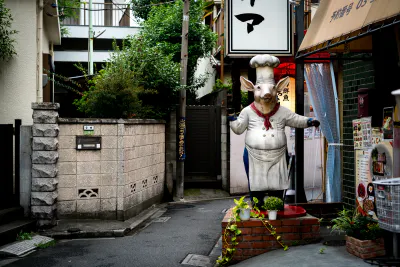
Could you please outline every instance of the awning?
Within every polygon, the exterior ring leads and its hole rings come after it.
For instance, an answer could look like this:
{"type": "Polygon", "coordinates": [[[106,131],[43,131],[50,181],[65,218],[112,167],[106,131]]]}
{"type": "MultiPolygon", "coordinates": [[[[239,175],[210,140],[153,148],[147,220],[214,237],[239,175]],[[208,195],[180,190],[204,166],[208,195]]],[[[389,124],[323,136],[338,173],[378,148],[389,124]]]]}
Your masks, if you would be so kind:
{"type": "Polygon", "coordinates": [[[302,42],[296,57],[301,58],[312,54],[350,41],[367,35],[374,31],[400,22],[398,17],[400,14],[400,0],[321,0],[320,5],[302,42]]]}

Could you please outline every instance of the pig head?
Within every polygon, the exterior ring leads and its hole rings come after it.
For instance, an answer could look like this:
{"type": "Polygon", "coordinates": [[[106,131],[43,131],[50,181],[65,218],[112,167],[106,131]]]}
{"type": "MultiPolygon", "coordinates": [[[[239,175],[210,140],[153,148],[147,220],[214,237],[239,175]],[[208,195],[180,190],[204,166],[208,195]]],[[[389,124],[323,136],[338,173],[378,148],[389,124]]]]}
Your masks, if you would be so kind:
{"type": "Polygon", "coordinates": [[[279,82],[275,85],[273,81],[264,83],[256,83],[255,85],[250,81],[244,77],[240,77],[241,87],[247,90],[254,92],[254,101],[257,108],[259,110],[263,113],[266,114],[271,112],[275,106],[277,102],[277,93],[281,91],[289,85],[290,79],[289,77],[282,78],[279,82]]]}

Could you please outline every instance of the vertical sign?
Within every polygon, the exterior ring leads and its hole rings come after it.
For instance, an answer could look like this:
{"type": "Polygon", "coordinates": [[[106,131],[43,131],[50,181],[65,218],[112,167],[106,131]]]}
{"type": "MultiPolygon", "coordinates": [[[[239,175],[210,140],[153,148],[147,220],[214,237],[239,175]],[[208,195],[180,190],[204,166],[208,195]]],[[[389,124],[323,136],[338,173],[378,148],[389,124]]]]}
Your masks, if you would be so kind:
{"type": "Polygon", "coordinates": [[[179,155],[179,161],[184,161],[186,156],[185,153],[185,142],[186,126],[185,122],[186,118],[185,117],[181,117],[179,123],[179,147],[178,151],[179,155]]]}

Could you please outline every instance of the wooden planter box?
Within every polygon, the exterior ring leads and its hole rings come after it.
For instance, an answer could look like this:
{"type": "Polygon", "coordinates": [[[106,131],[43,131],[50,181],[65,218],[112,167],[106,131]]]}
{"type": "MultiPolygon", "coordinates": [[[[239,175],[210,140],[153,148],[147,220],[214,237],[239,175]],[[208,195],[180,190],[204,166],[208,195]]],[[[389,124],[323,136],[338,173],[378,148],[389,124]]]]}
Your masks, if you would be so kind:
{"type": "Polygon", "coordinates": [[[360,240],[353,237],[346,236],[346,247],[348,252],[360,258],[365,259],[383,256],[386,254],[384,246],[384,242],[383,238],[381,238],[374,240],[360,240]]]}

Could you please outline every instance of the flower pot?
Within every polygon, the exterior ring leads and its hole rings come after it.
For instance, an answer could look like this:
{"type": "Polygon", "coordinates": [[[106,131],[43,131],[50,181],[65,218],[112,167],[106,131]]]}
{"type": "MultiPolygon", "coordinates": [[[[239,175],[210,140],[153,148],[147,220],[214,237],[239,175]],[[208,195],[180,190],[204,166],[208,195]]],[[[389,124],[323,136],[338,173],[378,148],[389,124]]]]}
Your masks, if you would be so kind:
{"type": "Polygon", "coordinates": [[[277,210],[268,210],[268,216],[269,220],[276,220],[277,218],[277,210]]]}
{"type": "Polygon", "coordinates": [[[360,258],[365,259],[377,257],[386,255],[385,254],[384,242],[383,238],[379,238],[375,240],[360,240],[353,237],[347,236],[346,237],[346,248],[349,253],[354,255],[360,258]]]}
{"type": "Polygon", "coordinates": [[[250,219],[250,213],[251,209],[240,209],[240,211],[239,216],[242,221],[246,221],[250,219]]]}

